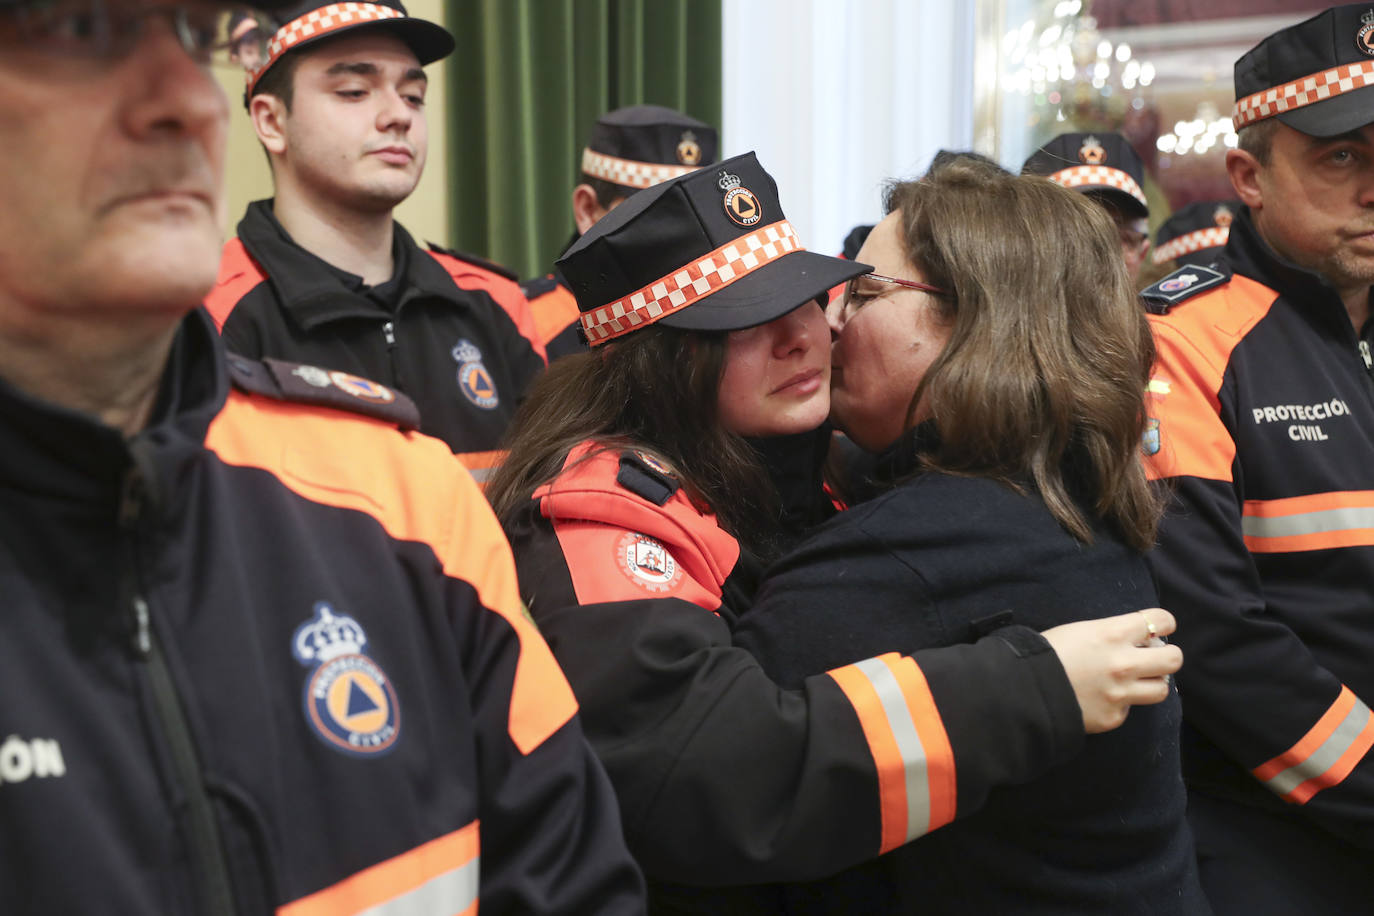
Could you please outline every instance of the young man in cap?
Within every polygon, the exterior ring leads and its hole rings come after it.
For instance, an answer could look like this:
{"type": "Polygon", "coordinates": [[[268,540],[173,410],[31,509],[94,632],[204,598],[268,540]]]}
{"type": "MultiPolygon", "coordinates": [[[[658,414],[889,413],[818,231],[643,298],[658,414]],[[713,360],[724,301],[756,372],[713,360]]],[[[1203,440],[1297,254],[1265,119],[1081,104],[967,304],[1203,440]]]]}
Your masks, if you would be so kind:
{"type": "Polygon", "coordinates": [[[1374,724],[1368,704],[1374,700],[1374,523],[1374,359],[1370,355],[1370,290],[1374,270],[1374,11],[1365,4],[1336,7],[1270,36],[1239,59],[1235,68],[1237,148],[1226,155],[1230,179],[1244,207],[1235,214],[1222,258],[1210,267],[1188,266],[1144,291],[1158,343],[1158,365],[1149,387],[1152,420],[1144,446],[1153,475],[1169,480],[1177,498],[1153,557],[1164,604],[1180,616],[1178,639],[1190,660],[1179,681],[1185,711],[1184,764],[1204,885],[1218,914],[1368,913],[1374,896],[1374,724]]]}
{"type": "Polygon", "coordinates": [[[572,694],[521,607],[505,541],[472,481],[441,444],[395,428],[405,422],[402,398],[335,372],[326,389],[305,382],[323,371],[228,357],[199,301],[215,281],[228,105],[209,69],[214,37],[223,34],[223,11],[208,3],[148,5],[130,0],[31,3],[0,1],[0,142],[26,168],[6,173],[0,219],[0,631],[0,818],[0,908],[13,913],[253,914],[471,912],[642,913],[639,881],[624,849],[610,792],[579,732],[572,694]],[[351,402],[376,418],[286,400],[293,386],[313,400],[351,402]]]}
{"type": "MultiPolygon", "coordinates": [[[[568,246],[633,193],[717,161],[717,131],[709,125],[668,108],[656,105],[635,105],[614,110],[598,117],[581,161],[581,182],[573,189],[571,201],[576,230],[568,246]]],[[[586,350],[577,328],[579,314],[575,298],[556,269],[544,277],[528,282],[522,287],[532,310],[538,339],[545,345],[549,359],[586,350]]]]}
{"type": "Polygon", "coordinates": [[[207,303],[233,352],[307,362],[377,380],[412,397],[420,409],[422,431],[445,441],[480,479],[499,458],[496,445],[528,384],[544,368],[543,347],[525,336],[529,308],[514,281],[468,259],[419,247],[393,217],[392,209],[412,193],[426,164],[425,65],[449,55],[455,43],[441,26],[407,16],[399,1],[324,5],[311,1],[283,12],[261,67],[249,72],[246,98],[252,122],[271,163],[276,197],[252,203],[224,252],[220,279],[207,303]]]}
{"type": "Polygon", "coordinates": [[[1021,170],[1025,174],[1043,175],[1058,184],[1089,195],[1106,209],[1118,228],[1123,258],[1129,277],[1135,278],[1139,272],[1149,249],[1148,223],[1149,211],[1143,188],[1145,165],[1125,137],[1115,133],[1088,134],[1082,133],[1066,133],[1055,137],[1030,156],[1021,170]]]}
{"type": "Polygon", "coordinates": [[[1228,238],[1230,226],[1243,204],[1236,200],[1203,200],[1190,203],[1173,212],[1157,229],[1151,259],[1158,266],[1172,263],[1176,268],[1191,265],[1208,266],[1220,256],[1228,238]]]}

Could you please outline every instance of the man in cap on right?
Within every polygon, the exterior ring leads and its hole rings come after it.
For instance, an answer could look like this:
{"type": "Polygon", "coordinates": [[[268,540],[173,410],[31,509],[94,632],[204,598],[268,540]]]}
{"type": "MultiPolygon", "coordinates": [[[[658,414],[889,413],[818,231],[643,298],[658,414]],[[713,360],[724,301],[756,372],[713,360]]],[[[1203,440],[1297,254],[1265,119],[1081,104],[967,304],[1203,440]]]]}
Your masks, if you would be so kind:
{"type": "Polygon", "coordinates": [[[1176,498],[1153,557],[1163,603],[1179,616],[1178,640],[1190,660],[1178,683],[1184,702],[1183,762],[1203,882],[1217,914],[1368,913],[1374,905],[1374,727],[1369,706],[1374,694],[1374,365],[1370,350],[1370,289],[1374,276],[1374,10],[1365,4],[1338,6],[1272,35],[1241,57],[1235,66],[1237,148],[1227,152],[1227,169],[1240,201],[1223,254],[1211,267],[1188,265],[1143,292],[1157,338],[1158,362],[1148,390],[1150,415],[1144,446],[1151,475],[1171,481],[1176,498]]]}
{"type": "MultiPolygon", "coordinates": [[[[645,104],[616,109],[598,117],[581,160],[581,182],[573,189],[571,200],[576,231],[568,247],[631,194],[717,161],[718,141],[716,128],[667,107],[645,104]]],[[[578,334],[579,312],[575,298],[556,269],[545,276],[527,282],[522,286],[533,314],[536,331],[550,360],[587,349],[578,334]]]]}
{"type": "Polygon", "coordinates": [[[1128,276],[1133,280],[1139,272],[1149,248],[1148,226],[1149,210],[1143,189],[1144,164],[1127,139],[1116,133],[1066,133],[1055,137],[1030,156],[1022,167],[1023,174],[1041,175],[1060,185],[1088,195],[1107,211],[1117,227],[1128,276]]]}

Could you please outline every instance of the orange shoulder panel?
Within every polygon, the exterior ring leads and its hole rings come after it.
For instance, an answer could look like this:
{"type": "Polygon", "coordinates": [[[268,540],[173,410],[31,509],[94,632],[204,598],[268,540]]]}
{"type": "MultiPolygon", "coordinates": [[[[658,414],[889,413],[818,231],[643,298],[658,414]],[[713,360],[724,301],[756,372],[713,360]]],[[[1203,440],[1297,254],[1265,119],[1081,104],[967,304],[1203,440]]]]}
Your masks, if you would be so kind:
{"type": "Polygon", "coordinates": [[[568,683],[521,603],[510,549],[495,518],[473,480],[442,442],[367,418],[234,392],[207,434],[206,445],[226,464],[259,468],[271,472],[286,488],[313,502],[363,512],[377,520],[393,539],[429,544],[447,575],[473,585],[483,607],[500,615],[512,626],[519,640],[519,654],[509,710],[509,734],[522,753],[529,753],[572,718],[578,707],[568,683]]]}
{"type": "Polygon", "coordinates": [[[537,332],[530,305],[517,283],[505,277],[474,264],[441,252],[426,250],[444,269],[460,289],[486,291],[510,317],[519,332],[530,344],[540,358],[547,365],[547,354],[544,341],[537,332]]]}
{"type": "Polygon", "coordinates": [[[556,284],[552,290],[530,300],[536,333],[545,344],[552,340],[568,327],[580,319],[580,311],[572,292],[561,284],[556,284]]]}
{"type": "Polygon", "coordinates": [[[714,515],[695,508],[680,487],[661,507],[617,484],[620,451],[586,443],[571,451],[561,475],[535,492],[542,514],[552,522],[580,604],[662,597],[680,598],[714,612],[721,604],[722,586],[739,559],[739,544],[719,526],[714,515]]]}
{"type": "Polygon", "coordinates": [[[228,316],[238,302],[252,289],[266,279],[266,274],[247,252],[239,238],[233,238],[226,243],[223,249],[219,271],[215,284],[204,303],[214,322],[217,330],[221,331],[228,316]]]}
{"type": "Polygon", "coordinates": [[[1242,276],[1233,276],[1228,283],[1189,299],[1165,315],[1149,315],[1158,352],[1146,399],[1152,437],[1157,436],[1157,450],[1146,456],[1146,472],[1153,479],[1187,476],[1230,482],[1236,446],[1220,418],[1219,393],[1232,352],[1248,331],[1266,315],[1279,294],[1263,285],[1242,276]]]}

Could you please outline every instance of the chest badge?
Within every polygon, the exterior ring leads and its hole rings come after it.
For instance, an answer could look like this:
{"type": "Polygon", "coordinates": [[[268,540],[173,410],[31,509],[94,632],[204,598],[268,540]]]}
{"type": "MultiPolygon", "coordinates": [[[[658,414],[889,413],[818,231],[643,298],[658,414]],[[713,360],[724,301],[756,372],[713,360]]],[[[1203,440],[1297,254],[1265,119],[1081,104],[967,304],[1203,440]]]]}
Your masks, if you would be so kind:
{"type": "Polygon", "coordinates": [[[361,625],[350,616],[337,614],[329,603],[321,601],[314,605],[314,617],[299,626],[293,635],[292,650],[296,661],[314,669],[305,684],[303,702],[306,721],[327,746],[355,756],[378,756],[394,748],[400,729],[400,710],[394,687],[382,668],[364,652],[368,639],[361,625]]]}
{"type": "Polygon", "coordinates": [[[480,349],[467,339],[460,339],[450,352],[459,366],[457,372],[457,379],[460,390],[469,401],[481,409],[490,410],[495,408],[501,403],[493,378],[483,362],[480,349]]]}

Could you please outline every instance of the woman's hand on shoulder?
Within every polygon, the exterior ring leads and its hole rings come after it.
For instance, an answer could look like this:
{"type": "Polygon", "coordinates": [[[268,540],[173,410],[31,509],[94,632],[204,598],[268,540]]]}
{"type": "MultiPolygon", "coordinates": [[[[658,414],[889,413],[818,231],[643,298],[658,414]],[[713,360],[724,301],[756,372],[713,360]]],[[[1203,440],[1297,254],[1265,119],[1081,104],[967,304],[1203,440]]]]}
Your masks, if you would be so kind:
{"type": "Polygon", "coordinates": [[[1086,733],[1108,732],[1123,724],[1131,706],[1161,703],[1169,696],[1170,686],[1168,676],[1179,670],[1183,661],[1182,651],[1176,646],[1166,644],[1162,638],[1175,631],[1176,623],[1173,615],[1161,608],[1149,608],[1112,617],[1064,624],[1047,630],[1042,634],[1056,652],[1068,676],[1082,711],[1086,733]]]}

